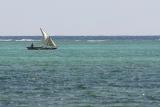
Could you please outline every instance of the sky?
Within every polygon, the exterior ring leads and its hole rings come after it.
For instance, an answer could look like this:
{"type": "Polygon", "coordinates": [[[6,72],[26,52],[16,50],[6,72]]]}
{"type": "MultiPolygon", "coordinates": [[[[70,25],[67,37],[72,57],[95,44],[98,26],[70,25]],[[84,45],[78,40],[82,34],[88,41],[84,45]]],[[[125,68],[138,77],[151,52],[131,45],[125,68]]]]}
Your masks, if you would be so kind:
{"type": "Polygon", "coordinates": [[[0,35],[27,35],[25,36],[32,35],[41,35],[39,28],[41,27],[45,29],[50,35],[160,35],[160,0],[0,0],[0,35]]]}

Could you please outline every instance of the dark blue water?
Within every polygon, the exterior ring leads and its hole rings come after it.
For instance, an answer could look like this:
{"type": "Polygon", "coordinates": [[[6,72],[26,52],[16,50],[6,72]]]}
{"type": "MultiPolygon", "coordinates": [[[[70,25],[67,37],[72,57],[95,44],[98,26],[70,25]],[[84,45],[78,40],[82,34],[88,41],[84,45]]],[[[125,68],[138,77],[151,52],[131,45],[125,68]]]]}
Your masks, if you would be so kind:
{"type": "Polygon", "coordinates": [[[64,37],[58,36],[53,38],[59,47],[57,50],[49,51],[40,50],[34,51],[30,51],[26,49],[33,41],[35,45],[39,45],[41,37],[22,37],[16,36],[18,37],[0,37],[0,103],[0,107],[159,107],[160,105],[160,42],[158,36],[129,37],[110,37],[97,36],[91,37],[87,36],[75,37],[77,36],[64,37]]]}
{"type": "MultiPolygon", "coordinates": [[[[156,35],[158,36],[154,36],[155,35],[151,36],[55,36],[53,37],[57,40],[159,40],[160,38],[160,36],[156,35]]],[[[29,39],[30,41],[30,39],[35,40],[40,40],[43,38],[40,36],[0,36],[0,40],[2,41],[6,40],[10,41],[21,40],[25,40],[29,39]]]]}

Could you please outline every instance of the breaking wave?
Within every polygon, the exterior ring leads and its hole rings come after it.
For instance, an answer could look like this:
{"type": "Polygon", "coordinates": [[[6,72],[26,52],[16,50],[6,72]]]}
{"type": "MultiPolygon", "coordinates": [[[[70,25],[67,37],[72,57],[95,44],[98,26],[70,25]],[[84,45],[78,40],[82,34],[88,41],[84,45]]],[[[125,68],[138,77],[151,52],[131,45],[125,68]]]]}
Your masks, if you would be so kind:
{"type": "Polygon", "coordinates": [[[13,41],[13,39],[0,39],[0,41],[13,41]]]}
{"type": "Polygon", "coordinates": [[[74,40],[77,41],[82,41],[80,40],[74,40]]]}
{"type": "Polygon", "coordinates": [[[103,42],[107,40],[73,40],[77,42],[81,41],[94,42],[103,42]]]}
{"type": "Polygon", "coordinates": [[[87,40],[87,42],[103,42],[107,40],[105,40],[87,40]]]}
{"type": "Polygon", "coordinates": [[[18,40],[10,39],[0,39],[0,41],[40,41],[40,40],[28,39],[16,39],[18,40]]]}
{"type": "Polygon", "coordinates": [[[21,39],[19,40],[14,40],[17,41],[41,41],[39,40],[28,39],[21,39]]]}

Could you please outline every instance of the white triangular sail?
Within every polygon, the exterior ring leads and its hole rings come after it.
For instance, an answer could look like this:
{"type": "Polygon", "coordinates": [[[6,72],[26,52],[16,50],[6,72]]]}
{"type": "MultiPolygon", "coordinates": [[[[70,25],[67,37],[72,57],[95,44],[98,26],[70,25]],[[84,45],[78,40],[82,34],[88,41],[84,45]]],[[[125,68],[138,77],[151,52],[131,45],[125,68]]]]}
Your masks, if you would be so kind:
{"type": "Polygon", "coordinates": [[[40,28],[41,31],[43,36],[43,43],[48,46],[56,47],[56,44],[55,43],[49,35],[40,28]]]}

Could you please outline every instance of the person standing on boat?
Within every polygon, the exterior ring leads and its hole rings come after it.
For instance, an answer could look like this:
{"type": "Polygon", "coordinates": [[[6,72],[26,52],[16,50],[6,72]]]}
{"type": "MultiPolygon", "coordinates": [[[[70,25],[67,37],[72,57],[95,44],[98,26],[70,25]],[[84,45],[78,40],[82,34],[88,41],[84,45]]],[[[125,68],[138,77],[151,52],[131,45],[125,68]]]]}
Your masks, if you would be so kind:
{"type": "Polygon", "coordinates": [[[32,49],[34,46],[33,42],[31,45],[32,49]]]}

